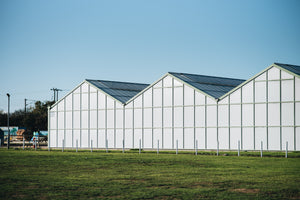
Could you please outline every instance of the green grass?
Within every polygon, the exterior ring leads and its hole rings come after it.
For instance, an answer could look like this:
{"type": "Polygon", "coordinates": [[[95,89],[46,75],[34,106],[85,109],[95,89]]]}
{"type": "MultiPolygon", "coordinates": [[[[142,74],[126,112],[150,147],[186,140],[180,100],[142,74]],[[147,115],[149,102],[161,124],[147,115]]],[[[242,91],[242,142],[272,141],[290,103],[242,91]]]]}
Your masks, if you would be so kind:
{"type": "MultiPolygon", "coordinates": [[[[275,157],[284,153],[268,153],[268,157],[260,158],[258,152],[245,156],[247,152],[241,157],[234,156],[235,152],[230,152],[229,156],[200,155],[196,156],[189,152],[180,152],[179,156],[171,152],[165,152],[158,155],[154,152],[144,152],[140,155],[135,151],[128,151],[124,154],[117,151],[106,153],[102,151],[91,152],[85,151],[76,152],[72,151],[61,152],[57,150],[49,152],[44,150],[35,151],[31,150],[12,149],[8,150],[1,148],[0,153],[0,199],[95,199],[99,198],[110,199],[300,199],[300,163],[299,152],[293,153],[294,158],[275,157]]],[[[225,154],[221,151],[220,155],[225,154]]]]}

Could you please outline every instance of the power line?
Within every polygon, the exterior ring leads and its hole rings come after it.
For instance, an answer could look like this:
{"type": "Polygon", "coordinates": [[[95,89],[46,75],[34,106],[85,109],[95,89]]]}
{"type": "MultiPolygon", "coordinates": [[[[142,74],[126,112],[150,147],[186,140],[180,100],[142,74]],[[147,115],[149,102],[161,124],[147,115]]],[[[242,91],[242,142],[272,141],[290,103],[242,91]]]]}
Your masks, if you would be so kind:
{"type": "Polygon", "coordinates": [[[58,92],[60,91],[64,91],[62,89],[54,88],[53,88],[49,90],[53,90],[54,94],[53,97],[54,95],[54,101],[55,103],[58,99],[58,92]]]}

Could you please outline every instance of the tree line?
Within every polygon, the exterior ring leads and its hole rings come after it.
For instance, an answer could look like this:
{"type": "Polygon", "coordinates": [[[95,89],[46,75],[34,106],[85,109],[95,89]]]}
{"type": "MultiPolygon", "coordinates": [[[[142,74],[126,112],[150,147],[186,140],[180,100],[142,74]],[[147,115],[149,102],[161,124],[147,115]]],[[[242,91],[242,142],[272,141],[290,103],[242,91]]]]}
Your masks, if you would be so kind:
{"type": "MultiPolygon", "coordinates": [[[[47,101],[43,102],[39,101],[36,101],[34,107],[30,107],[27,111],[26,114],[24,110],[17,110],[10,114],[10,118],[9,123],[10,121],[10,126],[14,126],[23,127],[32,132],[35,131],[48,130],[48,106],[50,106],[55,102],[53,101],[47,101]]],[[[0,110],[0,126],[7,126],[7,114],[0,110]]]]}

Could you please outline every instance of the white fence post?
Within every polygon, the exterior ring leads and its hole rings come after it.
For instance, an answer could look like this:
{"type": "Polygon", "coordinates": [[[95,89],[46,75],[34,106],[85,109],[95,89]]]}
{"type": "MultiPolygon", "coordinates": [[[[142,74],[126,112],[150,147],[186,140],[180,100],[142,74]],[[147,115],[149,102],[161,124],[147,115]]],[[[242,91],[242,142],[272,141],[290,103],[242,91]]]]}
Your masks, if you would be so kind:
{"type": "Polygon", "coordinates": [[[263,141],[261,141],[261,157],[263,157],[263,141]]]}
{"type": "Polygon", "coordinates": [[[198,153],[198,140],[196,140],[196,156],[198,153]]]}
{"type": "Polygon", "coordinates": [[[240,156],[240,139],[238,142],[238,156],[240,156]]]}
{"type": "Polygon", "coordinates": [[[122,141],[123,148],[122,149],[122,153],[126,152],[125,151],[125,147],[124,138],[122,141]]]}
{"type": "Polygon", "coordinates": [[[141,154],[141,138],[139,141],[139,154],[141,154]]]}
{"type": "Polygon", "coordinates": [[[176,156],[178,153],[178,140],[176,140],[176,156]]]}
{"type": "Polygon", "coordinates": [[[64,152],[64,138],[62,141],[62,152],[64,152]]]}
{"type": "Polygon", "coordinates": [[[288,141],[286,141],[286,151],[285,158],[288,158],[288,141]]]}
{"type": "Polygon", "coordinates": [[[78,152],[78,138],[76,141],[76,152],[78,152]]]}
{"type": "Polygon", "coordinates": [[[93,152],[93,140],[91,140],[91,152],[93,152]]]}
{"type": "Polygon", "coordinates": [[[159,154],[159,140],[157,140],[157,154],[159,154]]]}

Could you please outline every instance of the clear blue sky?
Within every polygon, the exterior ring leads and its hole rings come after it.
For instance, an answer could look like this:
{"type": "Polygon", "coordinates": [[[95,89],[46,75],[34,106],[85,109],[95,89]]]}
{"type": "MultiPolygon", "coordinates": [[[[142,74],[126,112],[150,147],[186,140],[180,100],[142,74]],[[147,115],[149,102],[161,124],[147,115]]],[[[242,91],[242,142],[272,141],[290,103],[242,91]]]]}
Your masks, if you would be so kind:
{"type": "Polygon", "coordinates": [[[59,0],[44,1],[28,0],[0,0],[0,109],[7,113],[7,100],[6,93],[11,93],[11,110],[24,109],[24,98],[44,101],[53,99],[51,88],[56,87],[67,91],[59,93],[60,98],[85,79],[99,79],[149,83],[153,82],[169,71],[191,73],[247,79],[254,75],[275,62],[279,62],[300,65],[300,0],[218,0],[184,0],[180,1],[170,0],[135,1],[111,0],[104,1],[98,0],[93,1],[59,0]]]}

